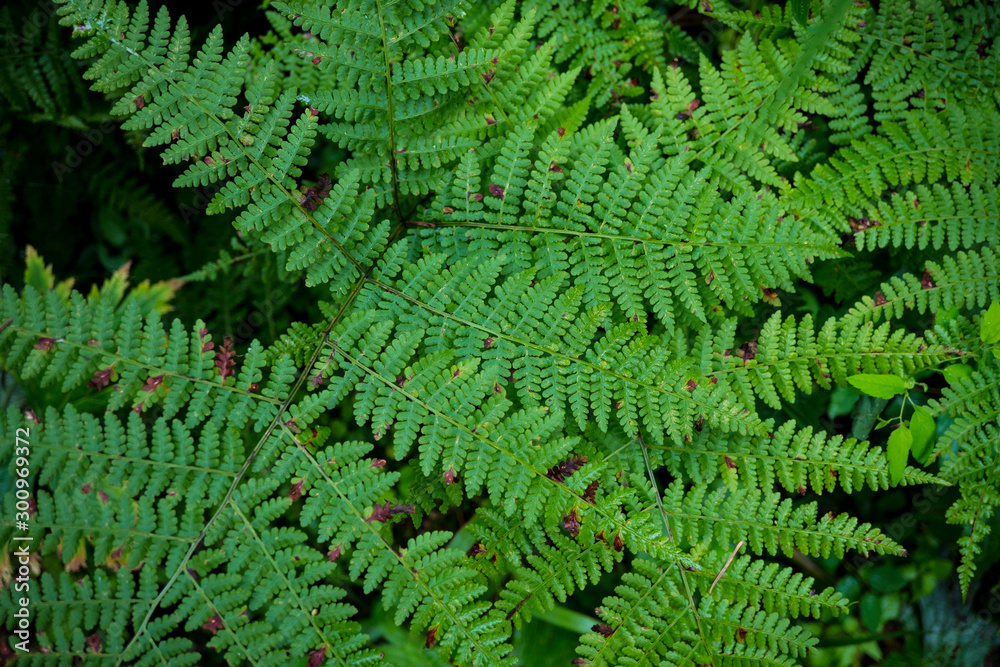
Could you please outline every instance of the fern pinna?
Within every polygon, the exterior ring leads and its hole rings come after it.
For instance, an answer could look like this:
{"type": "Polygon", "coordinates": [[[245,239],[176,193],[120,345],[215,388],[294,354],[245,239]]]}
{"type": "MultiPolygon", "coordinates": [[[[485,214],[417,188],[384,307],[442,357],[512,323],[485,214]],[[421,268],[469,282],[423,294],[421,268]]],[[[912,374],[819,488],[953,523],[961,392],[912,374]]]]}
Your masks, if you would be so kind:
{"type": "MultiPolygon", "coordinates": [[[[0,361],[32,397],[61,397],[3,413],[1,451],[12,460],[16,428],[34,431],[30,472],[34,637],[24,664],[373,664],[389,660],[359,613],[369,595],[441,660],[456,664],[515,665],[517,629],[608,576],[618,582],[579,643],[577,665],[795,664],[807,661],[818,641],[804,621],[851,612],[846,598],[789,565],[849,553],[906,556],[904,546],[862,517],[821,511],[823,494],[916,485],[957,487],[947,519],[961,525],[959,583],[967,593],[996,511],[1000,263],[996,254],[1000,139],[996,15],[987,3],[797,1],[758,12],[702,1],[691,7],[737,32],[734,47],[715,60],[670,21],[660,3],[430,2],[419,0],[290,1],[272,4],[270,34],[228,47],[218,27],[195,48],[185,19],[109,0],[58,0],[60,23],[72,28],[94,89],[116,98],[112,111],[178,170],[175,187],[217,187],[208,214],[234,210],[241,243],[272,250],[286,273],[322,294],[322,322],[296,322],[272,343],[241,346],[204,324],[165,319],[174,288],[165,284],[128,287],[127,270],[85,295],[59,282],[32,251],[21,291],[5,284],[0,298],[0,361]],[[913,434],[913,466],[894,444],[828,433],[780,412],[805,394],[838,387],[901,386],[900,395],[941,371],[947,386],[924,406],[904,398],[895,433],[913,434]],[[838,311],[779,310],[799,286],[875,260],[886,247],[902,258],[900,272],[882,285],[851,275],[858,299],[838,311]],[[353,416],[372,438],[340,437],[330,425],[331,410],[353,416]],[[473,519],[444,531],[428,517],[471,510],[473,519]],[[331,173],[314,171],[324,149],[339,152],[331,173]],[[979,12],[979,43],[959,33],[979,12]]],[[[20,534],[10,492],[0,530],[4,544],[20,534]]],[[[4,598],[1,617],[14,630],[15,600],[4,598]]]]}

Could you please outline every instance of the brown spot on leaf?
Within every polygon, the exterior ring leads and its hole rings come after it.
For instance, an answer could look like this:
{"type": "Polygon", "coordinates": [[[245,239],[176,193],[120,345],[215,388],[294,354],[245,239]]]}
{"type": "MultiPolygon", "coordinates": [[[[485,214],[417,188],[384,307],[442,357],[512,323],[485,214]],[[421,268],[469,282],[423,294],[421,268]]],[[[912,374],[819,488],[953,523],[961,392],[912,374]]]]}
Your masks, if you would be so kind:
{"type": "Polygon", "coordinates": [[[288,498],[293,502],[294,502],[301,498],[303,494],[304,484],[304,479],[300,479],[299,481],[293,484],[288,494],[288,498]]]}
{"type": "Polygon", "coordinates": [[[921,280],[921,288],[926,290],[927,289],[934,289],[936,286],[929,269],[925,269],[925,271],[921,280]]]}
{"type": "Polygon", "coordinates": [[[449,467],[449,469],[444,473],[443,477],[445,485],[452,485],[456,480],[456,473],[453,467],[449,467]]]}
{"type": "Polygon", "coordinates": [[[489,190],[490,194],[503,200],[505,194],[504,189],[499,186],[495,184],[489,184],[489,190]]]}
{"type": "Polygon", "coordinates": [[[562,525],[569,535],[575,537],[579,535],[581,525],[576,508],[574,507],[563,519],[562,525]]]}
{"type": "Polygon", "coordinates": [[[152,392],[156,390],[162,383],[165,377],[165,374],[160,374],[162,375],[148,377],[146,383],[142,386],[142,390],[148,392],[152,392]]]}
{"type": "Polygon", "coordinates": [[[481,543],[477,542],[470,547],[466,554],[469,557],[473,557],[479,554],[487,552],[481,543]]]}
{"type": "Polygon", "coordinates": [[[882,291],[877,291],[875,297],[875,302],[876,306],[885,306],[888,302],[885,297],[882,291]]]}
{"type": "Polygon", "coordinates": [[[400,504],[394,504],[389,501],[381,505],[375,504],[372,512],[365,520],[369,522],[377,521],[382,522],[386,522],[396,515],[402,513],[409,514],[413,514],[416,508],[412,505],[400,504]]]}
{"type": "Polygon", "coordinates": [[[613,547],[617,553],[623,551],[623,542],[620,534],[616,534],[613,543],[613,547]]]}
{"type": "Polygon", "coordinates": [[[113,366],[109,366],[109,367],[95,371],[90,381],[88,381],[87,386],[92,389],[99,390],[109,385],[113,370],[113,366]]]}
{"type": "Polygon", "coordinates": [[[561,483],[587,462],[587,456],[582,455],[580,456],[572,456],[552,467],[547,471],[546,476],[550,479],[561,483]]]}
{"type": "Polygon", "coordinates": [[[307,667],[320,667],[324,664],[326,657],[326,647],[323,647],[310,653],[307,665],[307,667]]]}
{"type": "Polygon", "coordinates": [[[595,495],[600,483],[599,480],[594,480],[587,486],[582,496],[585,501],[593,505],[596,505],[596,497],[595,495]]]}
{"type": "Polygon", "coordinates": [[[758,346],[757,341],[749,341],[741,345],[738,351],[738,356],[743,359],[744,363],[756,357],[758,346]]]}
{"type": "Polygon", "coordinates": [[[214,636],[220,630],[224,628],[221,618],[217,615],[215,615],[200,627],[204,629],[209,630],[214,636]]]}
{"type": "Polygon", "coordinates": [[[34,348],[39,350],[46,351],[50,350],[56,343],[56,339],[48,337],[42,337],[35,343],[34,348]]]}
{"type": "Polygon", "coordinates": [[[426,635],[425,644],[425,648],[429,649],[434,647],[437,640],[438,626],[434,626],[427,631],[426,635]]]}
{"type": "Polygon", "coordinates": [[[342,552],[342,545],[338,544],[331,548],[327,555],[327,559],[329,562],[333,562],[337,560],[341,556],[342,552]]]}
{"type": "Polygon", "coordinates": [[[615,630],[610,626],[606,624],[596,624],[591,627],[592,631],[596,632],[602,635],[606,638],[610,638],[614,634],[615,630]]]}
{"type": "Polygon", "coordinates": [[[99,633],[95,633],[87,637],[86,641],[86,645],[89,650],[95,654],[100,654],[103,648],[101,639],[99,633]]]}

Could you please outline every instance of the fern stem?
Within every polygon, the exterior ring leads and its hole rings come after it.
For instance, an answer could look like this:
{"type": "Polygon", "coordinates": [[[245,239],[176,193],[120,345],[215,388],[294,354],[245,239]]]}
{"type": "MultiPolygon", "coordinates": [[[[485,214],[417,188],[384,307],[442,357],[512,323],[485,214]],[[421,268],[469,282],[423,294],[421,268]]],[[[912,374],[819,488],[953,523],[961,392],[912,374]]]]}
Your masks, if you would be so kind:
{"type": "MultiPolygon", "coordinates": [[[[163,599],[182,573],[186,571],[188,563],[212,527],[222,514],[237,488],[264,444],[281,422],[282,417],[303,384],[308,374],[302,371],[285,400],[283,400],[270,424],[242,464],[225,496],[212,516],[205,524],[197,537],[169,579],[152,602],[138,629],[124,650],[116,663],[116,667],[120,667],[125,656],[146,628],[163,599]]],[[[324,331],[320,342],[316,347],[309,362],[305,367],[310,368],[314,365],[335,324],[336,316],[324,331]]]]}
{"type": "Polygon", "coordinates": [[[376,6],[381,36],[387,99],[389,142],[389,155],[393,194],[393,200],[392,207],[398,219],[402,219],[402,215],[399,200],[399,183],[395,137],[395,118],[391,72],[392,64],[389,53],[389,44],[386,33],[382,0],[376,0],[376,6]]]}
{"type": "MultiPolygon", "coordinates": [[[[668,540],[673,542],[672,534],[654,473],[650,461],[647,448],[641,433],[637,431],[635,436],[639,443],[643,456],[648,477],[652,486],[654,496],[668,540]]],[[[697,627],[699,635],[702,639],[711,665],[715,666],[714,654],[709,645],[708,637],[705,632],[688,582],[684,568],[678,562],[677,567],[685,594],[697,627]]]]}
{"type": "MultiPolygon", "coordinates": [[[[813,245],[807,242],[771,243],[760,242],[744,243],[729,241],[723,243],[682,240],[677,241],[621,235],[617,235],[557,228],[504,224],[483,223],[471,221],[450,220],[429,222],[421,221],[406,221],[407,226],[428,228],[445,227],[467,227],[511,231],[519,231],[570,236],[596,238],[607,240],[659,245],[690,247],[793,248],[801,248],[813,245]]],[[[835,246],[823,246],[815,245],[816,248],[824,248],[829,252],[844,253],[835,246]]]]}
{"type": "MultiPolygon", "coordinates": [[[[716,406],[694,400],[687,394],[667,389],[660,385],[654,385],[644,382],[624,373],[619,372],[559,351],[557,347],[549,348],[496,331],[431,306],[374,279],[368,279],[368,282],[387,292],[410,302],[434,314],[486,333],[493,337],[501,339],[590,368],[599,373],[605,374],[654,392],[659,392],[699,407],[702,411],[710,414],[717,409],[716,406]]],[[[761,424],[757,422],[755,431],[748,428],[748,432],[762,435],[767,433],[767,429],[761,424]]]]}

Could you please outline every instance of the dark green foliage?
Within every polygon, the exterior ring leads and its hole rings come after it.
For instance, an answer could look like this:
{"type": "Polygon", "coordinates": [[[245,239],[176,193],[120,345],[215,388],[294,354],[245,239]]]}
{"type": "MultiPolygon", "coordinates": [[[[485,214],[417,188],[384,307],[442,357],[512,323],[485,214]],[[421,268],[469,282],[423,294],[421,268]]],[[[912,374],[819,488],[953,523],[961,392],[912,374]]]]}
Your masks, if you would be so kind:
{"type": "MultiPolygon", "coordinates": [[[[962,528],[939,539],[934,553],[957,549],[957,588],[972,598],[996,536],[1000,336],[998,20],[991,3],[796,1],[752,10],[722,2],[486,2],[403,0],[290,1],[271,4],[269,34],[232,40],[159,10],[107,0],[58,0],[60,22],[81,40],[73,53],[124,128],[173,169],[173,186],[202,194],[205,214],[230,215],[239,237],[205,247],[182,280],[128,286],[129,266],[88,292],[60,282],[30,247],[23,281],[0,291],[0,432],[3,461],[15,459],[16,428],[31,428],[30,473],[4,472],[0,543],[15,544],[15,476],[24,478],[35,504],[29,522],[40,575],[32,581],[33,638],[24,664],[374,664],[426,647],[414,664],[514,665],[533,648],[521,644],[528,622],[575,627],[579,665],[793,665],[819,659],[823,624],[858,613],[873,633],[882,627],[878,600],[851,608],[850,578],[859,572],[891,594],[904,586],[874,575],[869,560],[907,557],[909,535],[880,525],[872,499],[929,490],[952,501],[943,519],[962,528]],[[722,37],[703,50],[679,19],[692,16],[722,37]],[[885,396],[858,398],[861,376],[880,376],[885,396]],[[585,599],[598,606],[589,633],[580,621],[585,599]],[[410,629],[410,641],[388,632],[389,622],[410,629]],[[855,438],[839,432],[853,411],[855,438]],[[827,572],[850,562],[841,584],[827,572]],[[896,443],[914,441],[913,460],[896,443]]],[[[34,105],[72,112],[73,67],[50,31],[47,59],[0,69],[0,90],[18,113],[34,105]]],[[[151,194],[120,199],[129,183],[115,171],[98,188],[118,210],[133,206],[180,243],[185,237],[151,194]]],[[[3,598],[0,618],[12,631],[17,601],[3,598]]]]}

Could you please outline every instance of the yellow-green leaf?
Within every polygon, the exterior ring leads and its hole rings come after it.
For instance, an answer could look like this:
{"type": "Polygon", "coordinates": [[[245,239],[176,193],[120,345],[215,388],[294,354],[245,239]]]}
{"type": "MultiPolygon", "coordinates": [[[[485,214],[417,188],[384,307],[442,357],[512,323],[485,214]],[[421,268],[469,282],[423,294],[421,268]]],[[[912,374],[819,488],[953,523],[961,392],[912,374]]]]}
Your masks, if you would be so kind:
{"type": "Polygon", "coordinates": [[[847,379],[857,389],[870,396],[886,399],[890,399],[906,390],[906,382],[898,376],[885,374],[857,374],[847,379]]]}
{"type": "Polygon", "coordinates": [[[890,436],[888,440],[887,451],[887,456],[891,483],[894,485],[898,484],[902,479],[907,462],[913,438],[911,431],[905,426],[899,426],[890,436]]]}
{"type": "Polygon", "coordinates": [[[914,458],[921,464],[926,463],[932,450],[936,434],[936,424],[932,414],[924,407],[920,406],[916,408],[910,423],[913,441],[911,447],[914,458]]]}
{"type": "Polygon", "coordinates": [[[981,322],[980,337],[983,342],[989,345],[1000,342],[1000,302],[994,301],[989,308],[983,315],[981,322]]]}

